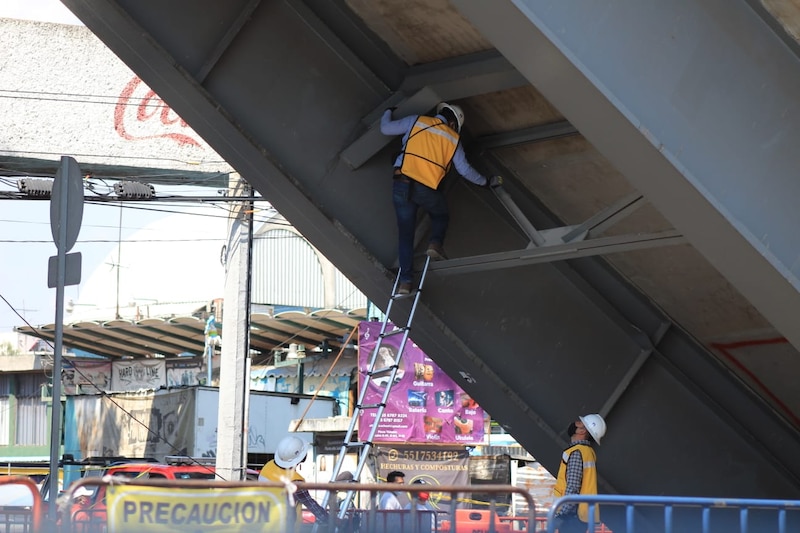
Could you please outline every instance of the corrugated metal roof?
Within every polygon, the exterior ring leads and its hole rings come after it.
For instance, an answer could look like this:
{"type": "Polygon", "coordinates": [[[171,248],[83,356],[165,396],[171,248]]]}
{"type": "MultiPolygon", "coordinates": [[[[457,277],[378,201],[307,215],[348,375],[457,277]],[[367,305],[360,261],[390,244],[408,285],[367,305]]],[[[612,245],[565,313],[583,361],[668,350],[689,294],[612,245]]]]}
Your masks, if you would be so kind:
{"type": "MultiPolygon", "coordinates": [[[[63,329],[63,345],[108,357],[152,357],[158,355],[173,356],[187,352],[196,355],[203,354],[205,343],[205,320],[194,316],[168,318],[151,318],[137,321],[123,320],[80,322],[65,325],[63,329]]],[[[289,343],[303,344],[310,348],[317,347],[326,339],[332,348],[338,348],[346,337],[359,322],[366,319],[366,307],[349,311],[326,309],[306,313],[293,311],[274,314],[255,313],[251,315],[250,341],[251,349],[267,354],[276,349],[288,347],[289,343]]],[[[17,331],[54,342],[55,324],[36,327],[19,327],[17,331]]]]}
{"type": "Polygon", "coordinates": [[[365,295],[339,271],[315,248],[291,226],[278,216],[273,223],[265,224],[254,238],[252,250],[253,256],[253,267],[251,291],[251,300],[254,304],[277,305],[288,305],[311,308],[332,308],[345,309],[365,307],[367,303],[365,295]]]}

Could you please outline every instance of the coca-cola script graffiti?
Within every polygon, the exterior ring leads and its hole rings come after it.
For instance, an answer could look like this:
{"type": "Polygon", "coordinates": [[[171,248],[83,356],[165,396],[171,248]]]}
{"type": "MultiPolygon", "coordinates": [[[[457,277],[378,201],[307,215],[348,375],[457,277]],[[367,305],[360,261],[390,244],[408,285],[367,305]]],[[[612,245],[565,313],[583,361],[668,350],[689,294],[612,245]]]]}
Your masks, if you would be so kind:
{"type": "Polygon", "coordinates": [[[114,125],[116,132],[125,140],[139,140],[161,138],[170,139],[183,146],[203,147],[193,136],[174,130],[180,130],[189,127],[186,123],[150,89],[138,77],[134,77],[125,87],[119,97],[114,111],[114,125]],[[169,130],[159,133],[152,133],[158,129],[169,130]],[[137,97],[137,91],[142,94],[137,97]]]}

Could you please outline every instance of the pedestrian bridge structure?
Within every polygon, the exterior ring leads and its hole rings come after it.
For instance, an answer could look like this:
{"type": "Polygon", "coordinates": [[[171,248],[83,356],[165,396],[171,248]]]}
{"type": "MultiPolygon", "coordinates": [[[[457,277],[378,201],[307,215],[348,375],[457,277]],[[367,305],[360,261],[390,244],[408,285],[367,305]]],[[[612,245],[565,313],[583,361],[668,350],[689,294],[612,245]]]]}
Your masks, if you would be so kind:
{"type": "MultiPolygon", "coordinates": [[[[385,107],[398,106],[397,115],[428,112],[442,99],[466,109],[464,144],[474,166],[506,177],[508,201],[452,175],[445,182],[452,213],[446,249],[451,259],[430,271],[411,337],[552,472],[557,468],[568,425],[579,413],[602,412],[610,427],[599,451],[601,493],[800,499],[800,282],[800,65],[797,40],[800,8],[789,0],[625,0],[612,3],[546,0],[63,0],[67,6],[374,302],[387,301],[396,264],[396,230],[390,195],[390,159],[399,141],[381,135],[376,124],[385,107]]],[[[420,223],[418,251],[425,251],[425,220],[420,223]]]]}

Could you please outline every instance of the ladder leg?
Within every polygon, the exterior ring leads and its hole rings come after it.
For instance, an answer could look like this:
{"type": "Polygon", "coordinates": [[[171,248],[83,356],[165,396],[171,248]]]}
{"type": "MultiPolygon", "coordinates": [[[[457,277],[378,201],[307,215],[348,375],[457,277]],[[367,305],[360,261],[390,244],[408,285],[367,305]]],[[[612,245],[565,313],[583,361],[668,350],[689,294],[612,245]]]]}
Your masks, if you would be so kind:
{"type": "MultiPolygon", "coordinates": [[[[353,474],[353,480],[358,480],[371,454],[375,436],[392,388],[396,379],[401,359],[410,333],[413,320],[426,278],[431,258],[426,256],[424,266],[420,274],[417,288],[408,294],[398,294],[399,282],[399,272],[395,279],[378,339],[368,361],[365,378],[359,389],[359,393],[348,428],[333,470],[330,481],[334,482],[336,478],[341,472],[346,456],[350,450],[359,449],[356,470],[353,474]],[[402,338],[390,364],[383,366],[376,366],[385,338],[402,333],[402,338]],[[390,332],[391,312],[395,301],[407,298],[413,300],[405,325],[398,327],[392,323],[390,332]],[[380,402],[373,405],[365,405],[365,399],[369,390],[369,385],[374,382],[376,376],[382,379],[387,379],[380,402]],[[367,411],[375,412],[375,421],[370,427],[368,435],[360,435],[358,440],[354,439],[360,417],[367,411]]],[[[355,491],[348,491],[338,511],[338,519],[344,519],[352,504],[355,491]]],[[[331,493],[327,491],[321,505],[327,507],[331,493]]],[[[379,364],[384,365],[383,358],[379,364]]]]}

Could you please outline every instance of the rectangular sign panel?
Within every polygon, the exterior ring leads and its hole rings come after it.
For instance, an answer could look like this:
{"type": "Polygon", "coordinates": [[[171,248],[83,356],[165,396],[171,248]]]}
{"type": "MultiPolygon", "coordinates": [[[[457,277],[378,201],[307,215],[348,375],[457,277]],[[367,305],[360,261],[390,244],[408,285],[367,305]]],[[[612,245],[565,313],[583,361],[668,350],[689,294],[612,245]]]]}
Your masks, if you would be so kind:
{"type": "MultiPolygon", "coordinates": [[[[484,412],[470,396],[466,393],[409,339],[405,346],[396,376],[374,439],[375,442],[405,442],[474,445],[482,443],[484,431],[484,412]]],[[[363,384],[372,353],[377,343],[382,324],[378,322],[361,322],[359,326],[359,381],[363,384]]],[[[378,352],[375,368],[384,368],[392,364],[401,342],[401,334],[383,339],[378,352]]],[[[376,404],[380,402],[388,381],[388,375],[384,377],[373,377],[365,394],[364,404],[376,404]]],[[[359,436],[367,436],[376,418],[376,410],[365,410],[359,421],[359,436]]]]}
{"type": "Polygon", "coordinates": [[[271,488],[223,488],[217,489],[172,487],[168,488],[127,485],[109,485],[107,492],[108,532],[138,532],[142,531],[172,533],[176,531],[200,531],[204,533],[223,532],[282,532],[286,530],[286,497],[283,489],[271,488]]]}
{"type": "Polygon", "coordinates": [[[166,365],[165,360],[155,360],[138,361],[134,360],[116,361],[112,361],[112,368],[111,391],[124,391],[155,390],[166,386],[166,365]]]}
{"type": "MultiPolygon", "coordinates": [[[[429,507],[435,510],[445,509],[449,504],[449,495],[438,493],[435,487],[445,485],[467,485],[469,481],[469,453],[465,447],[441,446],[376,446],[377,478],[381,481],[385,481],[389,471],[399,471],[405,474],[405,484],[420,482],[431,486],[430,494],[429,507]]],[[[403,506],[409,502],[408,494],[402,491],[398,491],[397,496],[403,506]]]]}

